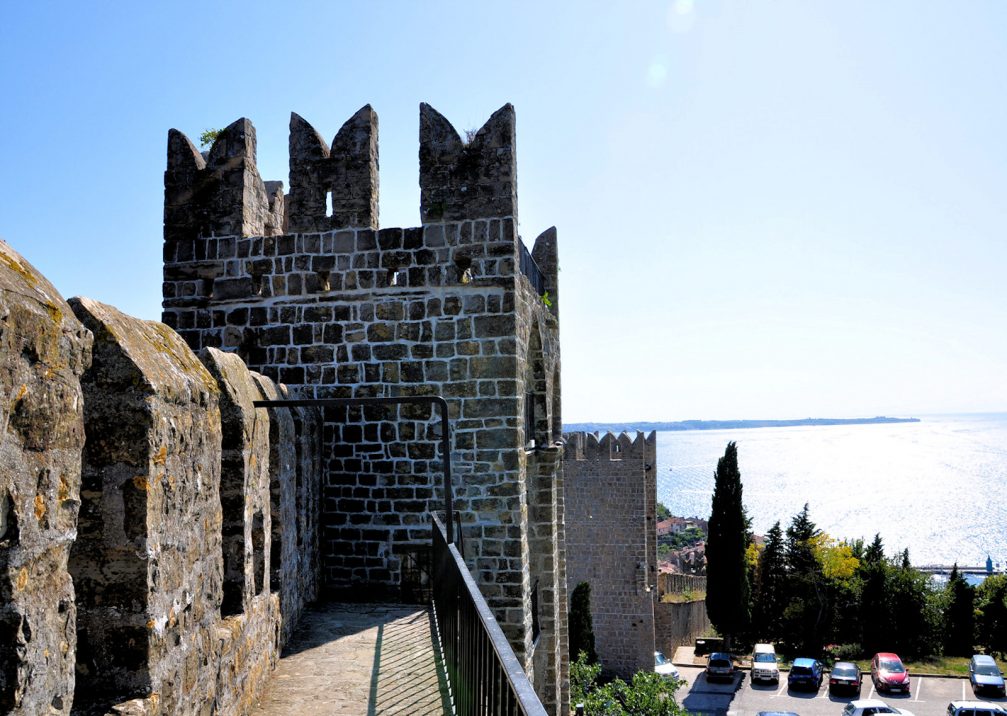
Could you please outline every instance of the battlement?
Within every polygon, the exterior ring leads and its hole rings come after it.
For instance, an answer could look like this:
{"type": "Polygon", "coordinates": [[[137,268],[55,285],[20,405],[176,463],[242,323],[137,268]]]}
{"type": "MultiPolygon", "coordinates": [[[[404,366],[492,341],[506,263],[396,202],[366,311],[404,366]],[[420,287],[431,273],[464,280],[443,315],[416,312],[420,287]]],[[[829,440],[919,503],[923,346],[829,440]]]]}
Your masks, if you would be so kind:
{"type": "Polygon", "coordinates": [[[314,232],[345,228],[378,228],[378,118],[371,106],[367,104],[345,122],[334,138],[330,149],[318,132],[298,114],[291,113],[289,142],[290,192],[287,199],[290,214],[287,230],[291,232],[314,232]]]}
{"type": "MultiPolygon", "coordinates": [[[[164,235],[166,244],[215,237],[269,237],[289,233],[314,233],[345,229],[377,229],[379,212],[378,116],[371,106],[366,104],[342,125],[329,146],[309,122],[292,112],[289,136],[289,194],[284,197],[282,182],[263,182],[256,166],[256,132],[250,120],[239,119],[220,132],[205,158],[180,130],[169,130],[165,186],[164,235]]],[[[428,104],[421,104],[419,142],[422,225],[495,218],[517,220],[515,113],[510,103],[495,112],[469,142],[464,142],[452,125],[428,104]]]]}
{"type": "Polygon", "coordinates": [[[421,216],[423,224],[489,217],[517,217],[516,138],[516,120],[513,106],[508,103],[494,113],[468,143],[464,142],[450,123],[432,107],[424,103],[420,107],[420,154],[421,216]]]}
{"type": "Polygon", "coordinates": [[[245,236],[269,236],[283,232],[282,184],[271,182],[272,198],[268,195],[256,165],[256,135],[254,127],[249,120],[241,118],[221,131],[205,158],[184,134],[174,129],[169,130],[165,185],[164,234],[166,243],[199,237],[236,235],[245,236]]]}
{"type": "Polygon", "coordinates": [[[614,434],[609,432],[604,434],[581,432],[567,433],[564,437],[566,442],[565,461],[597,461],[644,460],[652,464],[656,456],[656,432],[652,431],[648,436],[638,430],[634,439],[627,433],[614,434]]]}

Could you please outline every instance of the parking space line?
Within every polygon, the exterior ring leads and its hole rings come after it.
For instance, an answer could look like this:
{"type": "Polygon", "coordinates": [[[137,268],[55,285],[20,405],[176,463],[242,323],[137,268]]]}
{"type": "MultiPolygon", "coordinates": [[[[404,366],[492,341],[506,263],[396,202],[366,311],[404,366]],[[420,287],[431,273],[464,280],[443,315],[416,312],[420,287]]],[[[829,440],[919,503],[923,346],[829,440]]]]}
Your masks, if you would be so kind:
{"type": "Polygon", "coordinates": [[[780,687],[778,691],[774,696],[778,697],[782,696],[784,692],[788,688],[788,684],[781,679],[780,687]]]}
{"type": "Polygon", "coordinates": [[[875,688],[872,680],[872,684],[870,692],[868,696],[868,699],[873,699],[875,696],[875,688]]]}
{"type": "Polygon", "coordinates": [[[966,700],[965,685],[964,681],[963,680],[961,684],[962,690],[962,700],[966,700]]]}
{"type": "Polygon", "coordinates": [[[914,701],[919,701],[919,696],[922,690],[923,679],[916,679],[917,687],[917,691],[915,696],[914,701]]]}

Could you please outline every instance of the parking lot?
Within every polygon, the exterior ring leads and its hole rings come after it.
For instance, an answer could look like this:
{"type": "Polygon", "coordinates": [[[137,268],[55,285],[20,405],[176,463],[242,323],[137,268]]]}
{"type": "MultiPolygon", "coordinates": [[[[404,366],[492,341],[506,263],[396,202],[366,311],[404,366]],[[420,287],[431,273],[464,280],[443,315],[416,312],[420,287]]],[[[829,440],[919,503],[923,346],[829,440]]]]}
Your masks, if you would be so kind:
{"type": "MultiPolygon", "coordinates": [[[[677,692],[678,702],[692,713],[725,714],[732,716],[753,716],[761,711],[789,711],[805,716],[840,716],[845,704],[857,697],[829,696],[827,675],[819,692],[787,690],[786,672],[781,673],[780,685],[751,684],[748,671],[736,671],[733,683],[708,682],[701,667],[678,667],[687,684],[677,692]]],[[[1007,705],[1007,699],[974,696],[968,678],[911,677],[911,694],[888,695],[880,696],[875,692],[868,673],[864,678],[860,699],[877,698],[894,707],[907,710],[916,716],[945,716],[949,702],[960,700],[977,700],[997,702],[1007,705]]]]}

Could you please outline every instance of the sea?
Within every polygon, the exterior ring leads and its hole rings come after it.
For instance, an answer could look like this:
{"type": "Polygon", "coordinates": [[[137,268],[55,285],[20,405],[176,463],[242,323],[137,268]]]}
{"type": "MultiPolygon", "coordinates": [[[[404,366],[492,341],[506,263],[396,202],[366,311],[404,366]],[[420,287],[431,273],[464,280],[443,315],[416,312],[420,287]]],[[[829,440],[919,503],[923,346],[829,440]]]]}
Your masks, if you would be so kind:
{"type": "Polygon", "coordinates": [[[989,554],[998,571],[1007,568],[1007,413],[962,415],[918,416],[921,422],[722,430],[666,431],[657,432],[657,497],[676,515],[709,518],[716,465],[729,440],[736,442],[746,510],[756,534],[764,534],[778,519],[784,529],[806,502],[816,526],[836,539],[871,539],[879,532],[889,556],[908,548],[914,566],[934,564],[972,566],[984,565],[989,554]]]}

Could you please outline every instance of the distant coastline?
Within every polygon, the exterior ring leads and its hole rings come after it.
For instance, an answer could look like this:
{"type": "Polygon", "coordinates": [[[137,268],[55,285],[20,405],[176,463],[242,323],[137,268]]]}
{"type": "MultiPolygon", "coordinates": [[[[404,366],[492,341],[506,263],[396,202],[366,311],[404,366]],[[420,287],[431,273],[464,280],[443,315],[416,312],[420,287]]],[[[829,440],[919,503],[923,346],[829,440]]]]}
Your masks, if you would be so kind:
{"type": "Polygon", "coordinates": [[[909,423],[920,422],[920,418],[904,418],[878,416],[870,418],[811,418],[787,420],[691,420],[667,422],[579,423],[564,424],[563,428],[565,432],[605,432],[723,430],[784,427],[909,423]]]}

